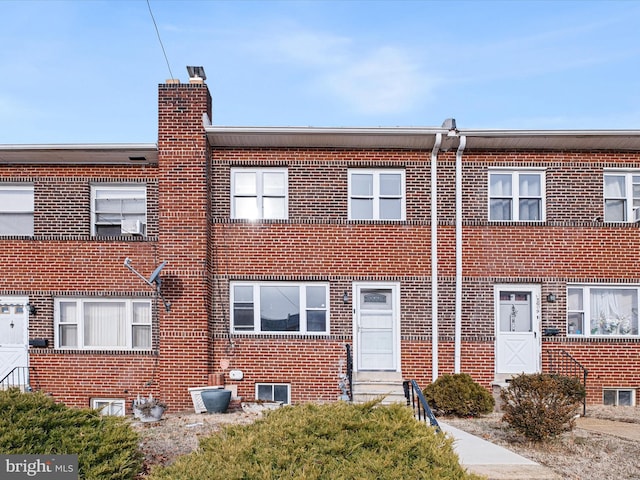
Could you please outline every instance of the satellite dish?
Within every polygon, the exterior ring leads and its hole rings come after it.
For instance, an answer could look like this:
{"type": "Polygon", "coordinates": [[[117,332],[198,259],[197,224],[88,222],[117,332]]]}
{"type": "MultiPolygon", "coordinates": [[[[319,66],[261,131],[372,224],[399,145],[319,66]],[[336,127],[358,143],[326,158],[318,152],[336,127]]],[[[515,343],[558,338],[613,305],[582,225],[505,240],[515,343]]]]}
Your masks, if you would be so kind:
{"type": "Polygon", "coordinates": [[[147,281],[147,283],[151,284],[155,282],[160,283],[160,280],[159,275],[167,263],[167,261],[163,261],[154,271],[151,275],[147,281]]]}

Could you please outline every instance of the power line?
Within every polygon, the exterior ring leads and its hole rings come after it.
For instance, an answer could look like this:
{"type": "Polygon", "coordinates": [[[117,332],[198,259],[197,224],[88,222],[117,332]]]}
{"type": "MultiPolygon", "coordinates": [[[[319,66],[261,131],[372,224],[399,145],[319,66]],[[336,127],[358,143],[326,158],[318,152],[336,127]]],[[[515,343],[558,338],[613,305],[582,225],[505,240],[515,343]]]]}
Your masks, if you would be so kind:
{"type": "Polygon", "coordinates": [[[146,0],[146,2],[148,6],[149,12],[153,22],[162,51],[169,71],[170,77],[172,79],[174,78],[172,73],[166,52],[162,42],[158,28],[150,5],[150,1],[146,0]]]}

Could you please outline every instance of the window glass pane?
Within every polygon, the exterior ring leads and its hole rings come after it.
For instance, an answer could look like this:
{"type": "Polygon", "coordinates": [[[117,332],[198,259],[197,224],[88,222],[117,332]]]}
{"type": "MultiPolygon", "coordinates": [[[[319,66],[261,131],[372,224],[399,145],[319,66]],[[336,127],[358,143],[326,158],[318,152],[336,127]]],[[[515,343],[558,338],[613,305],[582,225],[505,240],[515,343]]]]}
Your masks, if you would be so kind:
{"type": "Polygon", "coordinates": [[[493,173],[495,174],[490,174],[490,196],[512,196],[512,174],[497,174],[493,173]]]}
{"type": "Polygon", "coordinates": [[[605,175],[604,180],[605,178],[605,197],[610,198],[620,198],[626,196],[625,183],[625,175],[605,175]]]}
{"type": "Polygon", "coordinates": [[[258,400],[271,401],[273,400],[273,386],[271,385],[257,385],[257,396],[258,400]]]}
{"type": "Polygon", "coordinates": [[[322,310],[307,310],[307,331],[314,332],[322,332],[326,331],[326,311],[322,310]]]}
{"type": "Polygon", "coordinates": [[[578,288],[569,288],[568,291],[568,297],[567,301],[569,310],[576,310],[583,311],[583,300],[582,289],[578,288]]]}
{"type": "Polygon", "coordinates": [[[33,213],[0,213],[0,235],[9,236],[33,236],[34,232],[34,217],[33,213]]]}
{"type": "Polygon", "coordinates": [[[262,286],[260,289],[260,305],[261,327],[261,331],[300,331],[299,287],[295,286],[262,286]]]}
{"type": "Polygon", "coordinates": [[[77,323],[77,306],[76,302],[60,302],[59,304],[60,318],[60,322],[68,322],[77,323]]]}
{"type": "Polygon", "coordinates": [[[384,174],[380,174],[380,196],[402,196],[402,189],[401,174],[386,174],[382,173],[384,174]]]}
{"type": "Polygon", "coordinates": [[[132,332],[132,340],[133,348],[151,348],[151,327],[148,325],[134,325],[132,332]]]}
{"type": "Polygon", "coordinates": [[[233,290],[234,296],[234,302],[246,302],[253,303],[253,287],[250,285],[242,285],[244,286],[236,285],[233,290]]]}
{"type": "Polygon", "coordinates": [[[568,315],[568,327],[567,325],[568,334],[573,335],[580,335],[584,333],[583,327],[583,323],[584,315],[582,312],[569,312],[568,315]]]}
{"type": "Polygon", "coordinates": [[[536,199],[521,199],[519,202],[519,215],[521,221],[536,221],[540,220],[540,200],[536,199]]]}
{"type": "Polygon", "coordinates": [[[308,308],[326,308],[326,286],[306,286],[306,304],[308,308]]]}
{"type": "Polygon", "coordinates": [[[256,187],[257,185],[256,176],[256,172],[235,172],[234,179],[235,183],[234,187],[234,195],[257,195],[256,187]]]}
{"type": "Polygon", "coordinates": [[[351,185],[352,195],[357,196],[373,196],[373,174],[365,174],[355,173],[351,175],[351,185]]]}
{"type": "Polygon", "coordinates": [[[604,405],[616,405],[616,391],[614,390],[604,390],[603,393],[603,401],[604,405]]]}
{"type": "Polygon", "coordinates": [[[61,347],[78,347],[77,338],[77,326],[73,324],[66,324],[64,325],[60,325],[60,340],[59,342],[61,347]]]}
{"type": "Polygon", "coordinates": [[[398,220],[401,219],[401,208],[402,206],[401,199],[380,199],[380,219],[398,220]]]}
{"type": "Polygon", "coordinates": [[[133,305],[133,323],[151,323],[151,307],[150,303],[134,302],[133,305]]]}
{"type": "Polygon", "coordinates": [[[135,214],[142,215],[146,213],[146,203],[144,198],[133,198],[129,199],[124,199],[121,201],[122,209],[122,213],[125,215],[130,215],[135,214]]]}
{"type": "Polygon", "coordinates": [[[253,286],[234,286],[234,301],[233,320],[234,328],[240,330],[253,330],[254,326],[253,286]]]}
{"type": "Polygon", "coordinates": [[[234,199],[235,209],[235,218],[246,219],[254,219],[258,218],[257,198],[253,197],[239,197],[234,199]]]}
{"type": "Polygon", "coordinates": [[[369,199],[351,199],[351,218],[357,220],[364,219],[362,220],[373,219],[373,200],[369,199]]]}
{"type": "Polygon", "coordinates": [[[631,390],[619,390],[618,393],[618,405],[621,406],[632,406],[632,394],[631,390]]]}
{"type": "Polygon", "coordinates": [[[12,188],[8,187],[0,187],[0,212],[34,212],[34,192],[33,187],[12,188]]]}
{"type": "Polygon", "coordinates": [[[289,388],[288,385],[274,385],[273,388],[273,400],[278,401],[280,401],[284,403],[288,403],[288,392],[289,388]]]}
{"type": "Polygon", "coordinates": [[[96,347],[122,347],[126,346],[127,329],[126,312],[125,304],[118,302],[84,302],[84,345],[96,347]]]}
{"type": "Polygon", "coordinates": [[[283,172],[263,172],[263,194],[269,196],[285,196],[286,188],[285,176],[283,172]]]}
{"type": "Polygon", "coordinates": [[[605,200],[605,220],[611,222],[622,221],[626,221],[626,200],[605,200]]]}
{"type": "Polygon", "coordinates": [[[532,196],[541,197],[541,174],[519,174],[519,196],[532,196]]]}
{"type": "Polygon", "coordinates": [[[263,218],[268,219],[282,219],[286,218],[285,203],[286,202],[285,198],[274,198],[264,197],[263,200],[263,218]]]}
{"type": "Polygon", "coordinates": [[[590,300],[591,316],[590,322],[592,334],[601,335],[627,335],[631,334],[636,335],[638,332],[638,318],[637,289],[619,289],[591,288],[590,300]]]}
{"type": "Polygon", "coordinates": [[[492,199],[490,203],[490,220],[511,220],[511,199],[492,199]]]}

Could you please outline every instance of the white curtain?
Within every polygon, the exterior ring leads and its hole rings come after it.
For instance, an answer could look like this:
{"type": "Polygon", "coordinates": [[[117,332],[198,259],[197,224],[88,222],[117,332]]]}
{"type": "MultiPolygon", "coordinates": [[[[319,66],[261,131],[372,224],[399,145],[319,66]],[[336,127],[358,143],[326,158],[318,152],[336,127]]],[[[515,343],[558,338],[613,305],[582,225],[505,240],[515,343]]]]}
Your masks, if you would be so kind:
{"type": "Polygon", "coordinates": [[[127,325],[125,303],[119,302],[84,302],[84,343],[85,347],[126,347],[127,325]]]}
{"type": "Polygon", "coordinates": [[[606,335],[609,334],[618,335],[631,333],[633,325],[637,320],[634,316],[633,312],[637,305],[636,291],[628,289],[607,289],[593,288],[591,291],[591,329],[593,333],[606,335]]]}

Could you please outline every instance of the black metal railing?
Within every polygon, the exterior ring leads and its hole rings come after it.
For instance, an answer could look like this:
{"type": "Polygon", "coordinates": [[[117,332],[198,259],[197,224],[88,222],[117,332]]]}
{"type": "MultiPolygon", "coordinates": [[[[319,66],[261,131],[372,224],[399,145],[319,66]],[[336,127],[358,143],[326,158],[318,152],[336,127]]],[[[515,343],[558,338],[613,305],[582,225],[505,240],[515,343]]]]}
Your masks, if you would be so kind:
{"type": "Polygon", "coordinates": [[[353,359],[352,352],[350,344],[345,344],[346,354],[346,385],[348,389],[348,396],[350,401],[353,401],[353,359]]]}
{"type": "Polygon", "coordinates": [[[35,369],[34,367],[15,367],[6,375],[0,380],[0,389],[7,389],[16,387],[24,390],[25,391],[31,391],[33,390],[31,382],[33,380],[35,369]]]}
{"type": "Polygon", "coordinates": [[[429,405],[422,391],[415,380],[405,380],[403,383],[404,393],[407,400],[407,405],[412,407],[418,420],[427,422],[428,419],[430,425],[436,428],[436,431],[441,431],[438,422],[429,405]]]}
{"type": "Polygon", "coordinates": [[[588,370],[570,354],[566,351],[562,349],[556,350],[555,349],[548,352],[549,358],[549,373],[554,374],[579,378],[585,390],[585,396],[583,400],[583,416],[586,416],[586,394],[588,370]]]}

